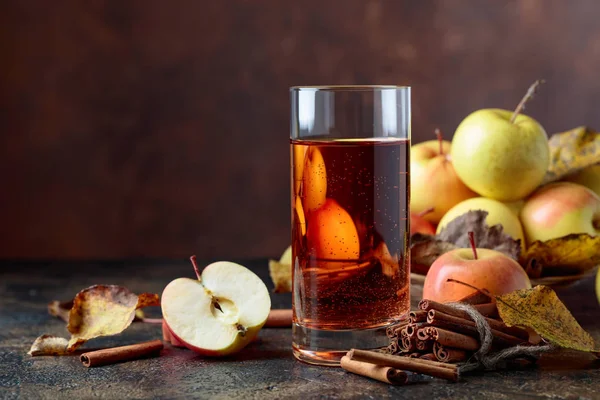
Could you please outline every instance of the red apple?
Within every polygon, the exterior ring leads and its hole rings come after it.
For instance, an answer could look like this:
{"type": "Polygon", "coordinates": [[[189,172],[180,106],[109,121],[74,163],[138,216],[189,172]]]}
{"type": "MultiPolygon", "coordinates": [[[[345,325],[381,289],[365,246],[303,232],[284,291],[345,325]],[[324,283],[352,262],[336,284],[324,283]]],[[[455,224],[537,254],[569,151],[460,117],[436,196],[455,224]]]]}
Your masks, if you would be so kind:
{"type": "Polygon", "coordinates": [[[433,263],[428,272],[424,283],[423,298],[440,302],[448,302],[457,301],[473,293],[474,289],[463,284],[447,281],[453,279],[481,289],[485,288],[496,296],[521,289],[531,288],[531,283],[525,271],[516,261],[500,252],[488,249],[476,248],[472,241],[473,249],[457,249],[444,254],[433,263]]]}
{"type": "Polygon", "coordinates": [[[439,140],[433,140],[418,144],[411,147],[411,160],[410,164],[411,182],[410,188],[411,192],[410,204],[412,212],[419,213],[434,207],[434,211],[425,215],[424,219],[433,223],[438,223],[444,214],[454,206],[467,199],[478,196],[477,194],[467,187],[460,179],[456,173],[449,157],[451,146],[448,141],[443,141],[440,131],[436,130],[439,140]]]}
{"type": "Polygon", "coordinates": [[[430,235],[435,235],[436,231],[435,227],[428,221],[423,217],[433,211],[435,209],[431,208],[419,213],[410,213],[410,231],[411,235],[418,233],[430,235]]]}
{"type": "Polygon", "coordinates": [[[526,201],[520,213],[520,218],[529,244],[537,240],[544,241],[574,233],[587,233],[593,236],[600,235],[600,198],[591,190],[579,184],[568,182],[559,182],[544,186],[536,191],[526,201]]]}

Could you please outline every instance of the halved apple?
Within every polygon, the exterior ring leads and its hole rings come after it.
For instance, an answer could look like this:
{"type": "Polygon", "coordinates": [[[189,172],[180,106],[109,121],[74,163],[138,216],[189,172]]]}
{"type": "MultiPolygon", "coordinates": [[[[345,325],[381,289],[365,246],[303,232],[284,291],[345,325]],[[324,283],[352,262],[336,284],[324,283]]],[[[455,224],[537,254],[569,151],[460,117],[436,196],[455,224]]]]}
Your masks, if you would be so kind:
{"type": "Polygon", "coordinates": [[[307,150],[304,162],[304,169],[302,179],[302,193],[304,214],[309,214],[323,205],[326,201],[327,185],[327,176],[325,162],[321,151],[316,147],[312,147],[307,150]]]}
{"type": "Polygon", "coordinates": [[[202,354],[212,356],[223,356],[237,352],[253,340],[266,321],[271,305],[268,289],[260,278],[247,268],[235,263],[223,261],[210,264],[200,274],[193,258],[192,260],[198,279],[178,278],[167,285],[162,294],[161,305],[164,321],[172,337],[190,349],[202,354]]]}

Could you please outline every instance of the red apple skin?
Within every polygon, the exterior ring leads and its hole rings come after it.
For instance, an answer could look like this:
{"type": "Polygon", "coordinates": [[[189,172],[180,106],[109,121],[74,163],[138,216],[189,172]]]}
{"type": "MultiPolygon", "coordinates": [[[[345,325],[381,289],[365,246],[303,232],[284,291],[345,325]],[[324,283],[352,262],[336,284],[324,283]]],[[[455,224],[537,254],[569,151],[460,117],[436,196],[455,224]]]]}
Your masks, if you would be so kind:
{"type": "MultiPolygon", "coordinates": [[[[172,329],[168,325],[164,320],[164,324],[168,330],[170,337],[170,341],[173,346],[178,347],[184,347],[197,353],[205,356],[214,357],[223,357],[223,352],[209,350],[196,347],[184,341],[174,333],[172,329]]],[[[251,338],[250,342],[251,341],[255,338],[251,338]]]]}
{"type": "Polygon", "coordinates": [[[477,249],[478,259],[474,259],[472,249],[457,249],[442,255],[433,263],[428,272],[424,283],[423,298],[444,303],[458,300],[473,293],[474,289],[455,282],[446,282],[451,278],[469,284],[480,289],[486,289],[496,296],[521,289],[531,288],[530,280],[524,270],[516,261],[501,253],[490,249],[477,249]]]}
{"type": "Polygon", "coordinates": [[[539,240],[543,241],[564,236],[573,233],[587,233],[593,236],[600,235],[600,198],[591,190],[579,184],[568,182],[559,182],[546,185],[534,192],[527,200],[520,213],[520,217],[527,239],[529,243],[539,240]]]}
{"type": "Polygon", "coordinates": [[[411,213],[410,218],[410,231],[411,235],[418,233],[430,235],[435,235],[436,230],[434,226],[430,222],[426,220],[422,217],[418,215],[411,213]]]}

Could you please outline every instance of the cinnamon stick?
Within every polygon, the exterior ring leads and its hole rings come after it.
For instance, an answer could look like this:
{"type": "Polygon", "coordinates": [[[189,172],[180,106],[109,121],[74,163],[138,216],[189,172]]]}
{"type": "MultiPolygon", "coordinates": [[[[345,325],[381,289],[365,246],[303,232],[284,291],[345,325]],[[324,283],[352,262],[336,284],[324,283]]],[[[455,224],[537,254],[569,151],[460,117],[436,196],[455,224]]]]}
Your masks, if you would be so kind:
{"type": "Polygon", "coordinates": [[[106,349],[84,353],[79,357],[85,367],[94,367],[112,364],[120,362],[138,359],[146,357],[158,355],[163,348],[163,342],[159,340],[157,340],[146,342],[132,345],[106,349]]]}
{"type": "Polygon", "coordinates": [[[269,314],[265,323],[264,327],[268,328],[285,327],[291,327],[292,323],[292,309],[272,309],[269,314]]]}
{"type": "Polygon", "coordinates": [[[493,302],[496,300],[482,292],[478,291],[476,291],[466,296],[457,301],[459,302],[474,305],[485,303],[493,302]]]}
{"type": "Polygon", "coordinates": [[[480,304],[472,305],[476,310],[484,316],[491,318],[497,318],[498,316],[498,311],[497,306],[495,302],[492,302],[488,303],[484,303],[480,304]]]}
{"type": "Polygon", "coordinates": [[[463,334],[440,328],[433,327],[429,327],[425,329],[427,329],[431,338],[441,345],[447,347],[460,349],[474,351],[479,349],[480,347],[479,341],[469,336],[463,334]]]}
{"type": "Polygon", "coordinates": [[[379,365],[392,367],[412,372],[416,372],[431,376],[458,382],[459,376],[457,365],[443,363],[417,358],[412,358],[385,354],[363,350],[353,349],[348,352],[347,356],[353,360],[361,361],[379,365]]]}
{"type": "Polygon", "coordinates": [[[438,360],[441,362],[445,362],[449,363],[456,362],[460,362],[466,360],[467,356],[465,351],[458,349],[448,348],[436,342],[433,348],[433,352],[438,360]]]}
{"type": "MultiPolygon", "coordinates": [[[[474,321],[446,314],[434,309],[428,311],[428,323],[437,327],[440,327],[463,333],[469,332],[474,333],[478,333],[474,321]]],[[[495,341],[499,341],[506,345],[511,346],[528,342],[520,338],[498,330],[491,327],[491,331],[495,341]]]]}
{"type": "Polygon", "coordinates": [[[418,311],[410,311],[409,314],[409,322],[413,324],[418,322],[422,322],[426,321],[427,317],[427,315],[426,311],[420,310],[416,310],[418,311]]]}
{"type": "Polygon", "coordinates": [[[422,359],[432,361],[437,361],[437,358],[434,353],[429,353],[421,355],[420,359],[422,359]]]}
{"type": "Polygon", "coordinates": [[[417,350],[422,352],[429,351],[432,349],[433,345],[433,341],[429,340],[423,340],[417,339],[416,342],[416,348],[417,350]]]}
{"type": "Polygon", "coordinates": [[[347,356],[343,356],[340,364],[343,369],[349,372],[374,379],[382,382],[394,385],[402,385],[408,383],[408,375],[403,371],[395,368],[383,366],[355,360],[353,360],[347,356]]]}
{"type": "MultiPolygon", "coordinates": [[[[453,316],[467,320],[471,320],[469,315],[464,311],[455,309],[448,305],[425,299],[419,303],[419,308],[427,311],[434,310],[439,311],[445,314],[453,316]]],[[[525,340],[526,342],[529,338],[529,333],[523,329],[515,327],[509,327],[501,321],[485,317],[484,317],[490,326],[492,328],[505,333],[525,340]]]]}

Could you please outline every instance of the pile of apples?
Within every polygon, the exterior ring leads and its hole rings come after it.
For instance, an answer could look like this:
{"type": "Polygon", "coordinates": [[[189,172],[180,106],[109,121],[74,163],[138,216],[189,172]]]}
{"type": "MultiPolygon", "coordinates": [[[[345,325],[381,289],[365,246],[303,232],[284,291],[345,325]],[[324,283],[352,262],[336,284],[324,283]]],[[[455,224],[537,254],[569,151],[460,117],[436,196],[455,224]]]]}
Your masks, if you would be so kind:
{"type": "MultiPolygon", "coordinates": [[[[484,109],[473,112],[460,123],[451,142],[443,141],[438,131],[438,139],[415,145],[411,148],[411,233],[439,233],[450,221],[471,210],[485,210],[488,214],[486,221],[488,226],[500,224],[506,234],[521,241],[522,250],[535,241],[544,241],[576,233],[585,233],[595,236],[600,235],[600,165],[592,166],[563,181],[541,186],[550,162],[550,154],[547,135],[543,127],[534,119],[520,113],[521,105],[514,112],[500,109],[484,109]]],[[[434,300],[447,301],[460,299],[468,288],[459,284],[447,283],[449,277],[502,294],[516,289],[532,287],[528,278],[518,263],[500,253],[478,248],[479,260],[469,250],[459,249],[442,255],[430,268],[424,286],[424,297],[434,300]]]]}

